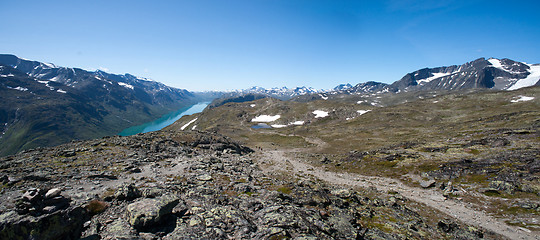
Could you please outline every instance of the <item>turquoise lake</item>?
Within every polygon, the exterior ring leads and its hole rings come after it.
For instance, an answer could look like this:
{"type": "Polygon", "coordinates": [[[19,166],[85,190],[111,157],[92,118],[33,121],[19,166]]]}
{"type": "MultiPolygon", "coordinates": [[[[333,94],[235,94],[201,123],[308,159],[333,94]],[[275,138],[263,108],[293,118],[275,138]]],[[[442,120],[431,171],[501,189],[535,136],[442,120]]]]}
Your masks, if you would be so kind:
{"type": "Polygon", "coordinates": [[[139,133],[143,133],[160,130],[165,127],[170,125],[185,115],[189,115],[201,112],[208,106],[209,102],[202,102],[204,103],[199,103],[186,108],[183,108],[177,111],[164,115],[160,118],[154,121],[142,124],[142,125],[135,126],[125,129],[117,135],[123,136],[127,136],[134,135],[139,133]]]}

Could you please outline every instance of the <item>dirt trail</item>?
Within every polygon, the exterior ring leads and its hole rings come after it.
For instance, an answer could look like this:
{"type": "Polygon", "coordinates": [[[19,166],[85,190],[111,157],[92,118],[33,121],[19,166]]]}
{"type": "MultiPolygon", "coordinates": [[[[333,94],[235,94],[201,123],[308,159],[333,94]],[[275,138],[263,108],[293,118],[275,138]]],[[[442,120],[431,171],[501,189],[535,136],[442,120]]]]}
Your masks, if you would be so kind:
{"type": "Polygon", "coordinates": [[[262,159],[271,164],[264,171],[282,171],[295,174],[300,177],[306,178],[312,176],[332,184],[366,188],[371,187],[375,187],[382,192],[394,191],[411,200],[421,203],[438,210],[468,225],[480,227],[494,232],[504,236],[510,239],[540,239],[540,236],[521,228],[510,226],[500,220],[490,216],[483,212],[469,208],[465,203],[450,199],[446,199],[441,193],[431,189],[416,188],[408,186],[397,180],[389,178],[366,176],[357,174],[345,173],[339,173],[328,171],[315,167],[300,160],[285,156],[286,152],[282,150],[268,150],[262,152],[262,159]]]}

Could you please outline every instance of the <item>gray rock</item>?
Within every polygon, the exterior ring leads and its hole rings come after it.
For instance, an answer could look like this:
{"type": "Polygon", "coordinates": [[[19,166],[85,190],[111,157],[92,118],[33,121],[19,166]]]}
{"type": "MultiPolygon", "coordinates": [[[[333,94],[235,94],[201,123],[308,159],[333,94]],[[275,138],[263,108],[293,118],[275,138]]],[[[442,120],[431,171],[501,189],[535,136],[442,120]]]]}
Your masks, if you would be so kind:
{"type": "Polygon", "coordinates": [[[32,201],[37,200],[40,196],[41,189],[32,188],[28,190],[23,194],[22,199],[23,199],[27,201],[32,201]]]}
{"type": "Polygon", "coordinates": [[[419,182],[422,187],[425,188],[429,188],[435,186],[436,182],[435,180],[431,180],[423,181],[425,180],[420,180],[419,182]]]}
{"type": "Polygon", "coordinates": [[[142,229],[157,224],[165,215],[170,214],[179,201],[178,197],[171,195],[166,195],[159,198],[151,199],[144,199],[133,203],[128,205],[126,214],[128,221],[130,225],[137,229],[142,229]]]}
{"type": "Polygon", "coordinates": [[[57,188],[53,188],[51,189],[45,193],[45,199],[48,199],[53,198],[59,196],[60,196],[61,190],[62,189],[57,188]]]}

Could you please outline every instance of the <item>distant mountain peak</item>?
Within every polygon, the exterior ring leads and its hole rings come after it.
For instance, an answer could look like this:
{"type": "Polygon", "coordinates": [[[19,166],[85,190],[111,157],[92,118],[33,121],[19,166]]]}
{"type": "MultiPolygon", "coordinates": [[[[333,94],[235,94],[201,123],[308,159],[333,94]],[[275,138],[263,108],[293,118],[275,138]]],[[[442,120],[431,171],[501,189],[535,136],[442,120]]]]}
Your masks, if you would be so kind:
{"type": "Polygon", "coordinates": [[[258,86],[254,86],[247,89],[233,91],[229,95],[255,94],[264,95],[274,97],[280,99],[289,99],[297,96],[315,93],[322,92],[322,90],[318,90],[311,87],[301,86],[293,88],[292,89],[284,86],[282,87],[275,87],[268,89],[258,86]]]}
{"type": "Polygon", "coordinates": [[[333,90],[338,91],[349,89],[353,87],[350,83],[345,83],[347,84],[341,84],[333,88],[333,90]]]}

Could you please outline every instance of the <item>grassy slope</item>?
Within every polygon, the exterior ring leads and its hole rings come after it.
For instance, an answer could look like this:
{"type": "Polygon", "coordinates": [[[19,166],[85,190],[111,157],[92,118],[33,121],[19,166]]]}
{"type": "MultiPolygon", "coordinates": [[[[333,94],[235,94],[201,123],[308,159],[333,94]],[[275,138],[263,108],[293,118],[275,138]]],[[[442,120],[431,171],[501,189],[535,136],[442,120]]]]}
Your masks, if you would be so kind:
{"type": "MultiPolygon", "coordinates": [[[[482,92],[475,94],[447,93],[427,99],[420,99],[417,95],[405,94],[399,100],[400,95],[377,99],[382,105],[396,104],[386,107],[375,107],[369,104],[356,104],[361,97],[335,101],[327,101],[321,100],[304,103],[271,99],[265,99],[244,103],[230,103],[198,115],[197,129],[221,132],[250,144],[251,138],[263,134],[282,134],[321,138],[330,145],[320,151],[324,153],[341,153],[351,151],[367,151],[408,141],[427,142],[462,136],[472,132],[503,128],[524,128],[538,126],[540,99],[526,102],[513,103],[509,101],[520,95],[538,96],[539,88],[532,88],[509,92],[482,92]],[[281,118],[271,124],[286,124],[297,120],[306,121],[306,125],[277,129],[268,129],[254,130],[249,128],[255,123],[250,122],[253,118],[262,114],[271,115],[281,114],[281,118]],[[315,110],[322,110],[330,112],[329,117],[316,119],[312,113],[315,110]],[[356,110],[373,110],[360,116],[356,110]]],[[[187,116],[170,127],[179,128],[196,116],[187,116]]]]}

